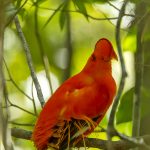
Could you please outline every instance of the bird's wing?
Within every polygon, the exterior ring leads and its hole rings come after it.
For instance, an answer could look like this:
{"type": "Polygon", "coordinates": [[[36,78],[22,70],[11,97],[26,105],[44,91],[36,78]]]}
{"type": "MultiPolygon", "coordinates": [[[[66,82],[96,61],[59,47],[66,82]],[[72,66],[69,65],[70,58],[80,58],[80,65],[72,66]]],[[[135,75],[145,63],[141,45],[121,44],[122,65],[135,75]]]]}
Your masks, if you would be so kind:
{"type": "Polygon", "coordinates": [[[80,74],[81,76],[77,76],[71,80],[70,80],[66,83],[65,90],[62,85],[62,88],[63,92],[61,92],[61,88],[56,94],[58,94],[62,99],[58,100],[60,99],[55,100],[55,102],[60,101],[57,103],[62,103],[61,108],[60,114],[61,118],[68,119],[73,118],[78,119],[82,119],[82,114],[91,118],[93,117],[97,117],[97,115],[102,115],[105,110],[105,109],[109,103],[110,96],[108,91],[108,87],[104,84],[100,82],[94,80],[92,77],[80,74]]]}

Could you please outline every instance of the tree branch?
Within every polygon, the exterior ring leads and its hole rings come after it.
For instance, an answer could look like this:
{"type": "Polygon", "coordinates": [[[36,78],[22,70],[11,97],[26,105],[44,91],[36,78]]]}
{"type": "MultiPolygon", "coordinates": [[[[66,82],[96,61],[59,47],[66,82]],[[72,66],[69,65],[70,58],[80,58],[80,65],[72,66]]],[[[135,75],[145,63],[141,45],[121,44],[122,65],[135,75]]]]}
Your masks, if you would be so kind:
{"type": "MultiPolygon", "coordinates": [[[[65,45],[67,49],[66,64],[67,64],[65,69],[64,72],[65,72],[63,78],[63,80],[65,80],[69,78],[71,74],[70,70],[71,72],[71,68],[72,55],[73,49],[72,44],[71,40],[72,42],[71,37],[71,18],[69,13],[67,12],[63,12],[66,13],[66,38],[65,45]]],[[[66,8],[69,8],[70,7],[70,3],[68,1],[66,8]]]]}
{"type": "Polygon", "coordinates": [[[38,16],[38,8],[39,7],[35,6],[35,11],[34,15],[35,21],[35,33],[38,45],[39,45],[39,49],[40,51],[41,57],[45,72],[47,80],[48,81],[51,94],[52,96],[53,93],[52,84],[50,76],[49,65],[49,61],[45,53],[41,37],[39,31],[38,16]]]}
{"type": "Polygon", "coordinates": [[[12,103],[8,98],[8,104],[9,102],[10,106],[17,108],[33,116],[37,117],[37,114],[35,114],[17,105],[12,103]]]}
{"type": "Polygon", "coordinates": [[[11,144],[9,131],[8,128],[8,124],[9,112],[7,102],[7,94],[5,82],[3,66],[3,62],[4,48],[4,35],[6,20],[6,7],[9,6],[10,2],[9,0],[0,0],[0,139],[5,150],[11,150],[13,148],[11,144]],[[3,110],[3,104],[7,105],[5,110],[3,110]]]}
{"type": "Polygon", "coordinates": [[[6,62],[4,58],[4,64],[6,68],[9,78],[7,81],[13,82],[12,83],[16,88],[18,91],[19,91],[30,100],[33,101],[33,98],[32,98],[23,91],[17,84],[14,80],[10,72],[6,62]]]}
{"type": "MultiPolygon", "coordinates": [[[[120,82],[117,95],[114,101],[111,111],[109,118],[108,124],[107,131],[108,140],[110,141],[114,133],[115,128],[114,125],[115,121],[113,120],[115,120],[115,116],[119,102],[120,98],[124,88],[125,83],[125,79],[127,75],[125,67],[124,58],[123,60],[122,50],[120,36],[120,28],[122,19],[124,15],[125,9],[126,6],[128,1],[126,0],[125,0],[123,4],[122,5],[118,18],[116,26],[116,43],[119,56],[121,64],[121,69],[122,73],[120,82]]],[[[109,143],[108,146],[108,148],[111,148],[112,147],[111,143],[109,143]]]]}
{"type": "Polygon", "coordinates": [[[135,137],[140,135],[140,122],[141,116],[140,118],[141,108],[141,91],[142,85],[143,73],[144,55],[142,44],[142,39],[143,31],[145,27],[145,23],[146,19],[145,20],[146,14],[145,16],[145,10],[147,13],[146,4],[143,2],[137,4],[137,11],[136,16],[139,17],[140,22],[137,25],[137,34],[136,38],[137,44],[136,42],[137,47],[135,55],[135,87],[133,102],[133,119],[132,136],[135,137]],[[136,64],[137,61],[138,64],[136,64]],[[144,14],[144,17],[143,16],[144,14]],[[138,63],[139,62],[141,63],[138,63]]]}
{"type": "Polygon", "coordinates": [[[31,137],[32,133],[33,132],[22,129],[18,128],[12,128],[11,130],[11,134],[13,137],[22,139],[31,140],[31,137]]]}
{"type": "Polygon", "coordinates": [[[42,108],[45,103],[41,89],[39,82],[36,75],[35,70],[33,66],[32,58],[29,47],[26,40],[20,25],[20,23],[17,16],[16,16],[14,20],[15,22],[16,28],[20,37],[21,40],[24,47],[24,49],[26,56],[27,62],[30,70],[31,76],[33,80],[37,93],[37,95],[41,105],[42,108]]]}
{"type": "Polygon", "coordinates": [[[11,22],[12,22],[15,17],[21,10],[25,5],[26,4],[28,0],[25,0],[24,2],[15,12],[7,21],[5,25],[6,28],[11,22]]]}
{"type": "Polygon", "coordinates": [[[5,12],[4,14],[5,9],[4,4],[4,0],[0,0],[0,123],[1,121],[0,126],[0,136],[2,141],[5,148],[7,148],[6,140],[7,128],[6,130],[7,126],[6,124],[5,126],[5,119],[3,110],[2,106],[4,98],[4,80],[3,65],[3,61],[4,45],[4,34],[5,26],[4,28],[5,22],[5,12]]]}
{"type": "MultiPolygon", "coordinates": [[[[50,10],[50,11],[54,11],[55,14],[57,11],[69,12],[72,13],[79,13],[85,15],[85,16],[94,20],[100,21],[104,21],[107,20],[105,21],[110,20],[115,20],[119,18],[117,17],[111,17],[99,18],[89,15],[91,14],[86,14],[78,10],[68,10],[62,9],[64,10],[60,9],[59,10],[57,9],[49,8],[41,6],[37,6],[41,9],[50,10]]],[[[130,14],[124,14],[125,16],[136,17],[134,15],[130,14]]],[[[46,23],[44,26],[47,25],[46,23]]],[[[50,21],[52,18],[49,20],[50,21]]]]}
{"type": "Polygon", "coordinates": [[[124,2],[120,11],[116,27],[116,43],[119,56],[121,64],[121,69],[122,73],[120,82],[118,92],[113,104],[113,105],[110,115],[108,124],[108,128],[110,127],[114,127],[114,122],[116,111],[118,106],[119,100],[123,91],[125,82],[125,78],[127,77],[127,73],[125,67],[124,59],[123,58],[121,45],[120,36],[120,27],[122,19],[125,9],[125,7],[128,1],[127,0],[125,1],[124,2]]]}
{"type": "Polygon", "coordinates": [[[9,121],[8,123],[13,125],[22,126],[29,126],[33,127],[34,125],[35,124],[27,123],[20,123],[12,121],[9,121]]]}
{"type": "MultiPolygon", "coordinates": [[[[108,141],[106,140],[99,139],[95,138],[85,138],[85,142],[87,147],[99,148],[102,149],[106,150],[107,148],[108,141]]],[[[11,134],[13,137],[27,140],[31,140],[31,137],[32,133],[33,132],[29,131],[19,128],[12,128],[11,130],[11,134]]],[[[125,140],[121,140],[117,141],[111,141],[111,143],[115,150],[128,150],[126,149],[137,147],[137,145],[132,143],[133,142],[129,142],[125,140]]],[[[150,135],[146,135],[139,138],[143,138],[146,144],[150,144],[150,135]]],[[[82,140],[78,143],[77,143],[76,147],[83,147],[84,145],[82,140]]],[[[141,145],[140,147],[142,147],[141,145]]]]}

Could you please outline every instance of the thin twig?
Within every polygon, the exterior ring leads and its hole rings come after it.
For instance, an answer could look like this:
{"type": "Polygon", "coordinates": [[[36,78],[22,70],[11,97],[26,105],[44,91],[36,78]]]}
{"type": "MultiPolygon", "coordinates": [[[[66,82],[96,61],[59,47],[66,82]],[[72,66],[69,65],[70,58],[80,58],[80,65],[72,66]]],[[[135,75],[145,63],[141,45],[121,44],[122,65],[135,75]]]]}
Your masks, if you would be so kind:
{"type": "Polygon", "coordinates": [[[52,84],[50,76],[49,63],[48,59],[45,53],[41,37],[39,31],[38,16],[38,7],[36,6],[34,15],[35,21],[35,33],[38,45],[39,45],[39,49],[40,51],[41,57],[45,72],[47,80],[48,80],[50,91],[52,96],[53,93],[52,84]]]}
{"type": "MultiPolygon", "coordinates": [[[[99,18],[89,15],[91,14],[83,13],[82,11],[78,10],[72,10],[66,9],[68,10],[62,9],[61,8],[62,6],[57,8],[57,9],[50,8],[39,6],[38,7],[42,9],[45,9],[50,10],[55,12],[51,15],[51,16],[49,20],[48,22],[47,20],[47,23],[43,26],[45,27],[50,20],[53,18],[57,11],[60,11],[68,13],[68,12],[73,13],[78,13],[82,14],[87,17],[94,20],[101,21],[108,21],[113,25],[114,25],[111,21],[111,20],[115,20],[119,18],[117,17],[108,17],[102,12],[101,12],[104,16],[104,18],[99,18]]],[[[134,15],[127,14],[123,14],[126,16],[135,17],[134,15]]]]}
{"type": "Polygon", "coordinates": [[[7,100],[9,104],[9,108],[10,106],[15,107],[25,112],[34,116],[35,116],[37,115],[33,113],[15,104],[13,104],[9,99],[7,100]]]}
{"type": "Polygon", "coordinates": [[[97,18],[88,14],[86,14],[78,10],[75,11],[71,10],[59,10],[62,11],[67,12],[78,13],[86,15],[85,16],[94,20],[100,21],[104,21],[107,20],[105,21],[110,20],[115,20],[119,18],[117,17],[111,17],[101,18],[97,18]]]}
{"type": "MultiPolygon", "coordinates": [[[[107,3],[115,9],[119,11],[120,13],[120,9],[118,8],[114,5],[108,0],[107,1],[107,3]]],[[[124,13],[123,15],[125,16],[134,17],[135,17],[135,15],[124,13]]]]}
{"type": "Polygon", "coordinates": [[[40,101],[41,106],[42,108],[45,103],[41,89],[39,82],[36,75],[35,70],[33,66],[32,58],[29,47],[26,40],[20,25],[20,23],[17,16],[16,16],[14,20],[15,22],[16,28],[20,37],[21,40],[24,47],[24,49],[26,56],[27,62],[30,70],[31,76],[33,80],[36,90],[39,101],[40,101]]]}
{"type": "Polygon", "coordinates": [[[45,67],[46,75],[46,76],[48,80],[50,88],[51,94],[53,94],[53,89],[51,76],[51,72],[50,68],[51,66],[49,62],[49,60],[46,54],[45,56],[44,54],[43,59],[45,67]]]}
{"type": "Polygon", "coordinates": [[[120,13],[120,9],[118,8],[114,5],[108,0],[107,1],[107,3],[115,9],[119,11],[120,13]]]}
{"type": "MultiPolygon", "coordinates": [[[[44,9],[52,11],[56,12],[54,11],[60,11],[74,13],[79,13],[85,15],[85,16],[94,20],[103,20],[101,21],[105,20],[103,21],[108,20],[115,20],[119,18],[117,17],[111,17],[101,18],[97,18],[93,16],[89,15],[91,14],[86,14],[82,12],[79,10],[67,10],[63,9],[62,11],[62,9],[56,10],[58,9],[49,8],[41,6],[37,6],[41,9],[44,9]]],[[[124,14],[125,16],[136,17],[134,15],[128,14],[124,14]]]]}
{"type": "MultiPolygon", "coordinates": [[[[56,13],[56,12],[60,11],[74,13],[79,13],[84,15],[85,16],[94,20],[100,21],[115,20],[119,18],[117,17],[112,17],[98,18],[95,17],[90,15],[91,14],[86,14],[78,10],[68,10],[62,9],[60,8],[64,5],[59,5],[59,7],[55,9],[51,8],[49,8],[41,6],[37,6],[38,8],[47,10],[54,11],[54,12],[51,16],[47,21],[44,26],[44,27],[49,23],[56,13]]],[[[133,17],[135,16],[130,16],[133,17]]]]}
{"type": "Polygon", "coordinates": [[[119,102],[121,95],[123,91],[125,82],[125,78],[127,77],[126,68],[125,70],[125,65],[122,53],[121,43],[120,38],[120,27],[122,19],[125,9],[126,5],[128,1],[126,0],[125,0],[123,4],[119,14],[117,23],[116,28],[116,43],[119,56],[121,64],[121,69],[122,73],[120,82],[118,92],[113,104],[110,115],[108,123],[108,127],[107,130],[108,128],[107,136],[108,134],[108,139],[111,140],[111,136],[112,136],[111,132],[113,132],[114,128],[114,122],[115,116],[119,102]]]}
{"type": "Polygon", "coordinates": [[[92,20],[102,21],[106,21],[115,20],[119,18],[117,17],[109,17],[101,18],[97,18],[88,14],[86,14],[80,11],[76,11],[66,10],[66,11],[78,13],[83,14],[89,18],[94,19],[92,20]]]}
{"type": "Polygon", "coordinates": [[[33,104],[33,107],[35,115],[38,116],[37,110],[35,102],[35,100],[33,92],[33,80],[32,83],[32,87],[31,85],[32,89],[31,92],[32,90],[32,96],[33,102],[32,100],[33,104]]]}
{"type": "Polygon", "coordinates": [[[24,126],[34,126],[34,124],[28,123],[20,123],[12,121],[7,122],[13,125],[24,126]]]}
{"type": "Polygon", "coordinates": [[[25,5],[26,4],[28,0],[25,0],[24,2],[16,11],[11,17],[10,20],[9,18],[5,26],[6,27],[12,22],[15,17],[21,10],[25,5]]]}
{"type": "Polygon", "coordinates": [[[24,95],[30,100],[32,101],[33,99],[22,90],[17,84],[14,80],[10,72],[6,62],[4,58],[4,63],[9,77],[9,80],[7,81],[11,81],[13,84],[18,90],[19,91],[24,95]]]}
{"type": "Polygon", "coordinates": [[[43,28],[46,26],[47,26],[47,25],[52,19],[55,15],[61,8],[64,4],[64,2],[62,3],[57,7],[53,13],[48,19],[44,25],[43,28]]]}

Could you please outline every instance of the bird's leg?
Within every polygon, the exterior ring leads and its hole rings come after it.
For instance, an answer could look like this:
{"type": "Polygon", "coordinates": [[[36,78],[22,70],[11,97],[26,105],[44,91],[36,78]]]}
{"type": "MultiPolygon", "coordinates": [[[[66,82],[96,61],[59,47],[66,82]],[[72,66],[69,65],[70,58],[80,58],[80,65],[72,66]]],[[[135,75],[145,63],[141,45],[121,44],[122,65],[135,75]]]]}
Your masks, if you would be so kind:
{"type": "MultiPolygon", "coordinates": [[[[84,135],[82,134],[82,127],[83,127],[80,123],[80,125],[79,124],[78,126],[79,122],[78,120],[78,124],[75,122],[74,121],[74,125],[79,129],[79,132],[81,132],[81,135],[83,140],[83,144],[85,148],[85,150],[86,150],[86,146],[84,138],[84,135]],[[81,127],[80,126],[81,125],[81,127]]],[[[75,145],[80,141],[78,139],[72,144],[75,145]]]]}
{"type": "Polygon", "coordinates": [[[97,126],[97,123],[95,122],[90,118],[86,116],[82,116],[82,120],[84,120],[88,125],[90,128],[92,125],[93,129],[97,126]]]}
{"type": "Polygon", "coordinates": [[[70,126],[69,121],[67,121],[68,131],[68,148],[67,149],[69,150],[70,146],[70,126]]]}
{"type": "Polygon", "coordinates": [[[65,128],[66,129],[61,129],[63,130],[60,140],[61,143],[63,140],[65,135],[64,135],[68,127],[67,125],[65,128]]]}
{"type": "MultiPolygon", "coordinates": [[[[82,133],[83,143],[85,150],[86,150],[86,146],[84,136],[82,133]]],[[[78,123],[81,128],[83,128],[81,127],[85,128],[80,122],[79,120],[78,123]]]]}
{"type": "Polygon", "coordinates": [[[63,122],[58,122],[56,126],[52,129],[53,131],[53,133],[51,139],[55,139],[55,142],[51,142],[47,145],[50,147],[54,147],[52,148],[59,149],[60,147],[60,145],[64,138],[64,135],[68,127],[67,125],[65,128],[65,123],[66,125],[65,121],[61,121],[63,122]]]}
{"type": "MultiPolygon", "coordinates": [[[[65,137],[65,133],[68,128],[69,126],[70,128],[69,123],[70,122],[67,122],[67,125],[63,130],[63,126],[61,129],[61,136],[58,140],[58,144],[57,142],[58,145],[63,141],[65,137]]],[[[69,143],[70,145],[70,140],[69,143]]],[[[64,125],[65,125],[65,124],[64,123],[64,125]]]]}
{"type": "Polygon", "coordinates": [[[50,148],[52,150],[58,150],[59,148],[59,146],[55,144],[51,143],[48,143],[48,148],[50,148]]]}
{"type": "Polygon", "coordinates": [[[89,130],[91,129],[91,124],[88,122],[90,121],[84,120],[87,125],[89,130]]]}

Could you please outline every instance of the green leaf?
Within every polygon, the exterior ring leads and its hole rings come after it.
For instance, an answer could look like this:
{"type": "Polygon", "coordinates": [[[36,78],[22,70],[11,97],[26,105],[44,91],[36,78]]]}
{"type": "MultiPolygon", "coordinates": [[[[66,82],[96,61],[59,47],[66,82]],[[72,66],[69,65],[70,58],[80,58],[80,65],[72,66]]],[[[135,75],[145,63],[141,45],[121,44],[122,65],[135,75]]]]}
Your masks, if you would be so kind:
{"type": "Polygon", "coordinates": [[[22,21],[24,18],[26,14],[27,16],[27,12],[26,9],[22,8],[19,12],[19,16],[20,14],[22,21]]]}
{"type": "Polygon", "coordinates": [[[21,0],[17,0],[17,5],[15,6],[20,7],[21,3],[21,0]]]}
{"type": "MultiPolygon", "coordinates": [[[[107,1],[105,0],[89,0],[93,3],[99,3],[100,4],[107,3],[107,1]]],[[[115,1],[113,0],[108,0],[111,1],[115,1]]]]}
{"type": "Polygon", "coordinates": [[[60,14],[59,19],[60,28],[63,29],[66,21],[68,11],[67,13],[66,10],[68,5],[68,1],[67,0],[64,4],[64,5],[60,14]]]}
{"type": "Polygon", "coordinates": [[[41,4],[45,2],[45,0],[37,0],[35,1],[33,0],[33,5],[37,6],[36,7],[41,4]]]}
{"type": "Polygon", "coordinates": [[[43,28],[47,26],[47,25],[52,19],[61,8],[64,4],[65,3],[61,3],[53,13],[48,19],[44,25],[43,28]]]}
{"type": "Polygon", "coordinates": [[[133,96],[134,88],[132,88],[126,92],[122,97],[120,101],[120,104],[118,110],[116,114],[116,123],[119,124],[125,122],[131,121],[132,119],[132,114],[133,100],[133,96]]]}
{"type": "MultiPolygon", "coordinates": [[[[126,92],[122,97],[120,101],[120,104],[118,110],[116,114],[116,123],[118,124],[126,122],[132,121],[132,116],[133,106],[133,102],[134,88],[132,88],[126,92]]],[[[150,102],[150,95],[149,90],[143,88],[141,92],[141,118],[142,118],[148,114],[150,114],[150,108],[149,110],[150,102]]]]}
{"type": "Polygon", "coordinates": [[[60,28],[63,29],[64,26],[66,21],[66,13],[62,11],[61,11],[59,19],[60,28]]]}
{"type": "Polygon", "coordinates": [[[86,18],[88,21],[87,11],[85,6],[83,2],[84,1],[78,0],[73,0],[75,7],[76,5],[79,10],[86,18]]]}

